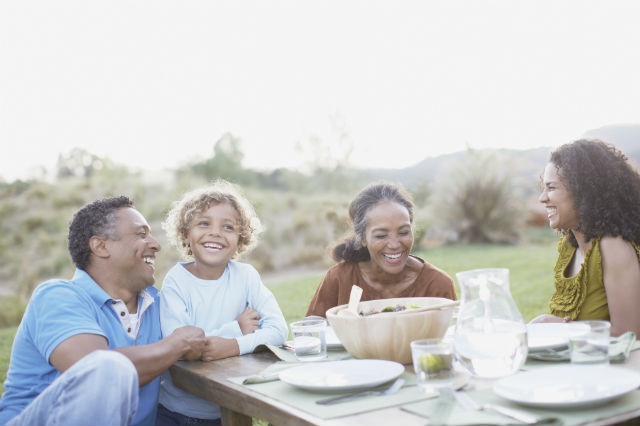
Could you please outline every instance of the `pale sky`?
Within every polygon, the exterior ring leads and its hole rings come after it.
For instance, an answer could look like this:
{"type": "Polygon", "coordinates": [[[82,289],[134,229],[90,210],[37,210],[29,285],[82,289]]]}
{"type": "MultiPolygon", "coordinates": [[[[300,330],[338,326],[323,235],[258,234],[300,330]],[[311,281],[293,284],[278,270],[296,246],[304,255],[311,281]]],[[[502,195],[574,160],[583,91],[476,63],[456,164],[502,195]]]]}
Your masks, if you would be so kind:
{"type": "Polygon", "coordinates": [[[208,157],[220,136],[228,131],[242,140],[246,165],[263,169],[281,166],[297,167],[310,160],[295,152],[294,145],[317,137],[331,147],[346,139],[354,148],[350,161],[361,167],[408,167],[429,156],[462,150],[468,145],[475,148],[556,146],[578,137],[587,130],[610,124],[640,122],[640,2],[608,0],[505,0],[265,1],[40,1],[18,0],[0,2],[0,139],[3,149],[0,158],[0,177],[9,180],[28,176],[36,166],[53,167],[59,153],[79,147],[134,167],[153,170],[178,166],[188,160],[208,157]]]}

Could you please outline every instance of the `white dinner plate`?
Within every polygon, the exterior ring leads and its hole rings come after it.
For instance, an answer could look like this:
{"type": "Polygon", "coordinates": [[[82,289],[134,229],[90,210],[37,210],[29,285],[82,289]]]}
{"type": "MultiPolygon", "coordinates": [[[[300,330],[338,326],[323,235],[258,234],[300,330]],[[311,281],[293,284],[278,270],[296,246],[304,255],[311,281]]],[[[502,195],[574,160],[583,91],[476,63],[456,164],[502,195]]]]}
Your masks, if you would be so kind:
{"type": "Polygon", "coordinates": [[[310,363],[286,369],[279,374],[280,380],[293,386],[307,390],[324,392],[331,391],[348,391],[377,386],[399,377],[405,370],[403,365],[394,361],[366,359],[362,360],[348,360],[310,363]]]}
{"type": "Polygon", "coordinates": [[[527,324],[527,330],[528,348],[531,352],[548,349],[553,349],[569,345],[569,338],[572,333],[581,333],[589,329],[587,325],[576,323],[534,323],[532,324],[527,324]]]}
{"type": "Polygon", "coordinates": [[[612,367],[608,365],[597,366],[592,365],[565,365],[542,368],[520,373],[500,379],[494,385],[493,389],[496,394],[508,400],[529,406],[555,408],[572,408],[604,403],[632,391],[640,386],[640,374],[627,369],[612,367]]]}

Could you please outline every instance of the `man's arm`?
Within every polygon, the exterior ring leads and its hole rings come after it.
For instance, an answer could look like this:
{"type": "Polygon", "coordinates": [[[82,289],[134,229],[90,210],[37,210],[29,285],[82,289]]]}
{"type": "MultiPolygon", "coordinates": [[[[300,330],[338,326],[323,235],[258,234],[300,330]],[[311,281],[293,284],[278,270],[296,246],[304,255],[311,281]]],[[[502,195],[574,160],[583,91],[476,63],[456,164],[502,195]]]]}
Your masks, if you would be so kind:
{"type": "MultiPolygon", "coordinates": [[[[132,361],[138,372],[140,386],[147,384],[161,374],[180,358],[184,358],[188,360],[194,360],[200,357],[206,343],[203,330],[196,327],[186,326],[177,329],[169,336],[157,342],[145,345],[119,347],[114,350],[122,353],[132,361]]],[[[108,342],[104,336],[93,334],[77,334],[65,340],[56,347],[50,357],[50,363],[61,372],[65,371],[87,354],[99,349],[108,350],[108,342]]]]}
{"type": "Polygon", "coordinates": [[[62,373],[86,355],[96,350],[109,350],[107,340],[104,336],[93,334],[77,334],[63,341],[55,348],[51,354],[49,361],[54,367],[62,373]]]}

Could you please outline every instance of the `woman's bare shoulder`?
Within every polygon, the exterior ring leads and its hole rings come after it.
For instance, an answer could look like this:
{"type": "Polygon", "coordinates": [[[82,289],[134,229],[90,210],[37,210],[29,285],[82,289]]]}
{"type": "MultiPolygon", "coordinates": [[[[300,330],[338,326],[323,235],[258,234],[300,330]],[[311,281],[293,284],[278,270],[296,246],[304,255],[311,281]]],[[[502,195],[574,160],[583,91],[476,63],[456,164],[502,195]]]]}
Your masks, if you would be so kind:
{"type": "Polygon", "coordinates": [[[635,252],[633,245],[629,242],[625,240],[620,236],[612,237],[614,236],[604,236],[600,238],[600,244],[601,250],[614,250],[623,251],[627,250],[630,251],[635,252]]]}
{"type": "Polygon", "coordinates": [[[638,257],[636,251],[632,244],[619,236],[615,237],[609,236],[605,236],[600,239],[600,250],[602,258],[609,261],[621,264],[629,262],[638,262],[638,257]]]}

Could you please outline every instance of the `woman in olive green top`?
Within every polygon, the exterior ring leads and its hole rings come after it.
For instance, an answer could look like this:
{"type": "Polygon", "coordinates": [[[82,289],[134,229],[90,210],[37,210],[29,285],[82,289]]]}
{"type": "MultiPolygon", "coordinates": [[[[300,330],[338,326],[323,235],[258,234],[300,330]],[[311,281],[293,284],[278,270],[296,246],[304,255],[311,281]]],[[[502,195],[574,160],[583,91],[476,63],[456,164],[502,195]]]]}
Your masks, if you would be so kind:
{"type": "Polygon", "coordinates": [[[579,140],[560,147],[552,153],[543,175],[543,190],[538,200],[545,205],[550,226],[564,234],[558,245],[559,256],[554,271],[555,290],[550,301],[551,315],[541,315],[531,322],[548,322],[595,319],[611,321],[611,335],[618,335],[627,331],[633,331],[640,337],[640,251],[637,246],[640,241],[640,175],[627,161],[626,157],[612,145],[593,140],[579,140]]]}

